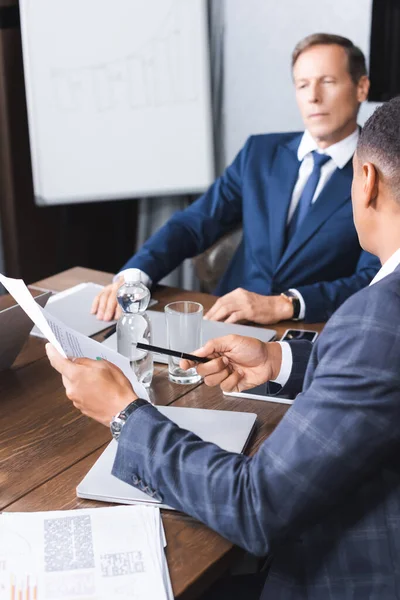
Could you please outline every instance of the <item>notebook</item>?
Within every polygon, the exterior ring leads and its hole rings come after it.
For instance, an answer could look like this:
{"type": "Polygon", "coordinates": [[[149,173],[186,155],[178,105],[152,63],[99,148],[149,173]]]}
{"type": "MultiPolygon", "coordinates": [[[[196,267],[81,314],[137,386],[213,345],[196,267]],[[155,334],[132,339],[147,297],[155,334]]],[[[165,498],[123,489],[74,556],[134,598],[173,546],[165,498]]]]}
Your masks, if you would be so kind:
{"type": "MultiPolygon", "coordinates": [[[[181,427],[193,432],[203,440],[214,443],[223,449],[230,452],[241,453],[247,445],[255,425],[257,415],[253,413],[213,410],[169,406],[167,407],[157,407],[160,412],[181,427]]],[[[88,499],[125,504],[132,504],[143,503],[163,508],[172,509],[167,505],[161,504],[143,492],[113,476],[111,472],[118,445],[114,439],[108,446],[78,486],[76,490],[78,497],[88,499]]]]}
{"type": "MultiPolygon", "coordinates": [[[[277,331],[270,329],[265,329],[261,327],[237,324],[231,324],[213,321],[203,320],[202,327],[202,344],[211,339],[231,334],[234,334],[256,338],[264,342],[270,342],[275,336],[277,331]]],[[[163,312],[148,310],[146,314],[150,317],[152,332],[152,339],[151,343],[156,346],[168,348],[166,331],[165,316],[163,312]]],[[[117,336],[114,334],[102,342],[108,347],[117,351],[117,336]]],[[[162,363],[168,364],[168,358],[164,355],[158,354],[154,354],[154,361],[162,363]]],[[[180,348],[174,348],[176,351],[180,348]]]]}

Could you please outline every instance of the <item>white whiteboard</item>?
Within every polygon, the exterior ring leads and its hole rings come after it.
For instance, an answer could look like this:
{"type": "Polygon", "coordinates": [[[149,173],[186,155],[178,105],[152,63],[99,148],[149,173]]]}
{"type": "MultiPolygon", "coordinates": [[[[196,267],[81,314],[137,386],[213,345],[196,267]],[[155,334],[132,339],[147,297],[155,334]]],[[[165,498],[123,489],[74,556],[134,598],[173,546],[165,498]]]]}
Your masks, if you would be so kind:
{"type": "Polygon", "coordinates": [[[78,0],[20,0],[22,40],[35,199],[38,204],[59,204],[202,191],[213,181],[214,171],[206,0],[78,0]]]}

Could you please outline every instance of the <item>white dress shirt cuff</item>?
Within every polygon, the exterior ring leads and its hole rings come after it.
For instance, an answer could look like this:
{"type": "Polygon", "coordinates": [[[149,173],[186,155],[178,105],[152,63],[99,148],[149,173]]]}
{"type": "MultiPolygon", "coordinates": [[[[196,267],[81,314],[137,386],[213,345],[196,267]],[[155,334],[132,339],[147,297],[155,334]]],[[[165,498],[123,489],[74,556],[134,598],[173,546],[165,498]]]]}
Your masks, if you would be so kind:
{"type": "MultiPolygon", "coordinates": [[[[134,269],[140,272],[140,280],[146,287],[150,288],[152,284],[152,280],[151,279],[146,273],[139,269],[134,269]]],[[[114,276],[113,281],[116,281],[120,276],[124,277],[124,274],[130,270],[131,269],[126,269],[122,271],[121,271],[114,276]]]]}
{"type": "Polygon", "coordinates": [[[291,349],[290,344],[286,342],[277,342],[281,345],[282,353],[282,358],[281,367],[278,375],[274,382],[282,386],[286,385],[291,373],[293,364],[293,357],[291,349]]]}
{"type": "Polygon", "coordinates": [[[303,320],[305,316],[305,303],[304,299],[298,290],[294,289],[290,289],[288,290],[296,295],[300,302],[300,309],[299,316],[295,319],[292,320],[303,320]]]}

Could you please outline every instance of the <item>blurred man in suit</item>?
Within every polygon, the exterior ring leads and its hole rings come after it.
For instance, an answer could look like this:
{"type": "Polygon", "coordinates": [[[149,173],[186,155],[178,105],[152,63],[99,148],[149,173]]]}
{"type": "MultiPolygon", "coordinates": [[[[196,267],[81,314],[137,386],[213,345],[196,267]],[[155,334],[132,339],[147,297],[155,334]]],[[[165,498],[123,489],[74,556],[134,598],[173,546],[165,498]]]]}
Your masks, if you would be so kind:
{"type": "MultiPolygon", "coordinates": [[[[244,390],[270,379],[280,379],[284,389],[303,391],[267,440],[253,457],[229,453],[177,427],[150,405],[137,399],[126,379],[115,366],[86,359],[73,363],[60,356],[49,344],[46,350],[54,367],[62,373],[68,395],[83,412],[108,426],[114,414],[124,408],[113,474],[128,483],[146,487],[166,503],[201,520],[222,535],[256,555],[273,555],[272,565],[261,597],[265,599],[352,600],[391,600],[400,596],[400,538],[398,532],[400,521],[400,367],[400,97],[377,109],[361,133],[354,159],[353,203],[355,223],[362,247],[378,256],[383,266],[370,285],[349,298],[333,315],[311,351],[309,342],[293,342],[284,350],[279,343],[266,343],[233,335],[208,342],[197,354],[213,359],[196,367],[208,385],[219,385],[225,390],[244,390]]],[[[184,360],[182,368],[192,366],[184,360]]]]}
{"type": "MultiPolygon", "coordinates": [[[[350,191],[352,176],[352,158],[359,134],[357,116],[361,102],[367,98],[369,83],[363,54],[350,40],[330,34],[315,34],[304,39],[295,48],[292,58],[293,76],[297,101],[306,129],[304,133],[286,133],[252,136],[226,171],[203,196],[183,212],[176,213],[122,268],[139,268],[142,272],[142,281],[148,285],[156,283],[185,259],[202,253],[224,235],[242,224],[243,238],[214,293],[222,296],[206,315],[208,319],[231,322],[247,320],[268,324],[291,318],[304,319],[310,322],[325,321],[346,298],[368,284],[379,268],[377,260],[360,249],[352,219],[350,191]]],[[[116,292],[120,284],[118,279],[95,299],[92,310],[100,319],[109,320],[118,314],[116,292]]]]}

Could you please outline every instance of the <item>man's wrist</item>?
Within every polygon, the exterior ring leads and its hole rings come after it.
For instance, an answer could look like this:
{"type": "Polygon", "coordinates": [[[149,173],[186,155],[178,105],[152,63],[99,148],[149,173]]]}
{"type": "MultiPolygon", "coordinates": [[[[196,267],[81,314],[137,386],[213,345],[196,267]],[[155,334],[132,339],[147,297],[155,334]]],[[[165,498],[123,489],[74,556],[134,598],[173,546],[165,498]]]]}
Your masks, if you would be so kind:
{"type": "Polygon", "coordinates": [[[290,344],[286,342],[276,342],[280,345],[282,353],[281,365],[280,370],[278,374],[275,379],[271,380],[283,387],[285,386],[290,377],[293,365],[293,357],[291,349],[290,344]]]}
{"type": "Polygon", "coordinates": [[[290,320],[293,318],[294,310],[292,299],[292,298],[287,296],[286,293],[282,293],[279,297],[280,303],[280,320],[290,320]]]}
{"type": "Polygon", "coordinates": [[[284,299],[288,306],[292,307],[289,312],[290,316],[287,318],[292,319],[298,319],[300,314],[301,306],[300,301],[297,294],[289,290],[281,293],[281,298],[284,299]]]}
{"type": "Polygon", "coordinates": [[[275,381],[279,374],[281,370],[282,360],[282,348],[280,342],[271,342],[267,344],[269,345],[268,354],[268,361],[270,366],[271,372],[270,380],[275,381]]]}

